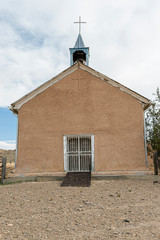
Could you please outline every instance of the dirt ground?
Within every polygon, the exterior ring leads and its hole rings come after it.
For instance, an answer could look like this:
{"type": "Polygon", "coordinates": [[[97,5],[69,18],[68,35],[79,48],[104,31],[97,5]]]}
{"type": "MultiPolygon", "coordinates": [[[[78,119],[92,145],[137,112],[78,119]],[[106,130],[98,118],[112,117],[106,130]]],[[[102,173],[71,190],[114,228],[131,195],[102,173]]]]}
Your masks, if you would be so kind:
{"type": "Polygon", "coordinates": [[[120,180],[114,180],[92,181],[91,187],[60,187],[61,181],[45,182],[29,182],[6,185],[0,185],[0,239],[5,240],[19,239],[30,240],[34,239],[41,240],[46,239],[55,240],[68,239],[66,240],[93,239],[131,239],[156,240],[160,239],[160,176],[147,176],[142,178],[136,178],[120,180]]]}

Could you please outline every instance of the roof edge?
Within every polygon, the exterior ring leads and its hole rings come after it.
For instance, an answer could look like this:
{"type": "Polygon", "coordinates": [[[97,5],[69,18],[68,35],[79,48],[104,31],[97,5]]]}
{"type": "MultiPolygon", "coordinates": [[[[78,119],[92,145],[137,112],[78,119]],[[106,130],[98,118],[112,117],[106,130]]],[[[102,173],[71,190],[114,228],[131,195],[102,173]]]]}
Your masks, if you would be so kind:
{"type": "Polygon", "coordinates": [[[80,64],[80,68],[87,71],[91,73],[97,77],[102,79],[103,80],[107,82],[115,87],[119,88],[119,90],[120,90],[127,93],[128,94],[132,96],[138,100],[142,103],[144,103],[146,105],[150,104],[151,100],[136,92],[127,87],[120,83],[114,80],[99,72],[81,63],[80,64]]]}
{"type": "Polygon", "coordinates": [[[38,95],[38,94],[42,92],[54,84],[59,81],[66,76],[73,72],[77,69],[78,69],[78,63],[76,63],[63,71],[54,77],[47,81],[41,85],[17,100],[10,105],[10,110],[18,113],[18,111],[22,105],[30,100],[34,97],[38,95]]]}
{"type": "Polygon", "coordinates": [[[10,106],[10,110],[15,113],[18,114],[18,112],[21,106],[48,88],[62,79],[71,73],[72,73],[78,69],[78,68],[88,72],[93,75],[108,83],[122,91],[125,92],[138,100],[142,105],[144,110],[145,110],[150,106],[151,102],[149,99],[130,89],[121,84],[114,80],[95,70],[86,65],[82,64],[81,62],[77,62],[77,63],[71,66],[54,77],[44,83],[35,89],[30,92],[11,104],[10,106]]]}

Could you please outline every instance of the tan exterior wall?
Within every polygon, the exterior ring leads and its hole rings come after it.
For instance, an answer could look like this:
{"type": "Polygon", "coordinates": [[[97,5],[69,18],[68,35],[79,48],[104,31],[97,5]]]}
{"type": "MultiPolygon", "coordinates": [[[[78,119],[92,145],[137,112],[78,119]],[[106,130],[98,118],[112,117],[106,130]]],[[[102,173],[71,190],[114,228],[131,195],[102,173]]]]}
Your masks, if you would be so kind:
{"type": "Polygon", "coordinates": [[[23,105],[19,111],[19,133],[18,152],[17,167],[20,171],[43,172],[64,172],[63,142],[63,135],[72,134],[95,134],[95,171],[100,172],[120,170],[145,170],[145,156],[143,132],[143,110],[141,104],[134,98],[126,93],[121,91],[117,88],[83,70],[79,69],[73,73],[58,82],[23,105]]]}

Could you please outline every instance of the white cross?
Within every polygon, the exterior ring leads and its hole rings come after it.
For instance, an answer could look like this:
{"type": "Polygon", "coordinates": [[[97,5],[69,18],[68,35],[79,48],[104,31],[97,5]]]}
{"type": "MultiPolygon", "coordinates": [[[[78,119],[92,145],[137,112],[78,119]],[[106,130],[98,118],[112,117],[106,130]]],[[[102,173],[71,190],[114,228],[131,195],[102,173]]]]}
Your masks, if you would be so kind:
{"type": "Polygon", "coordinates": [[[87,23],[85,22],[81,22],[81,16],[79,16],[79,22],[75,22],[73,23],[78,23],[79,25],[79,35],[81,32],[81,24],[83,23],[87,23]]]}

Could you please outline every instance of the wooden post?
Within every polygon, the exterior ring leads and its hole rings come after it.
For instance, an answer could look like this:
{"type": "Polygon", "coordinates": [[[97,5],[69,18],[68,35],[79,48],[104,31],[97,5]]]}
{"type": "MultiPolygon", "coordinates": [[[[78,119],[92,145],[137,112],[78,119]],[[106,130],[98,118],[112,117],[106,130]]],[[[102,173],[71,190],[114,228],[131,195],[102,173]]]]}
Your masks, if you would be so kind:
{"type": "Polygon", "coordinates": [[[157,152],[157,156],[158,168],[160,172],[160,157],[158,153],[157,152]]]}
{"type": "Polygon", "coordinates": [[[6,158],[4,157],[2,157],[2,173],[1,180],[3,181],[5,179],[6,173],[6,158]]]}
{"type": "Polygon", "coordinates": [[[2,156],[0,156],[0,182],[2,178],[2,156]]]}
{"type": "Polygon", "coordinates": [[[154,174],[157,175],[158,175],[158,156],[156,151],[154,154],[154,174]]]}

